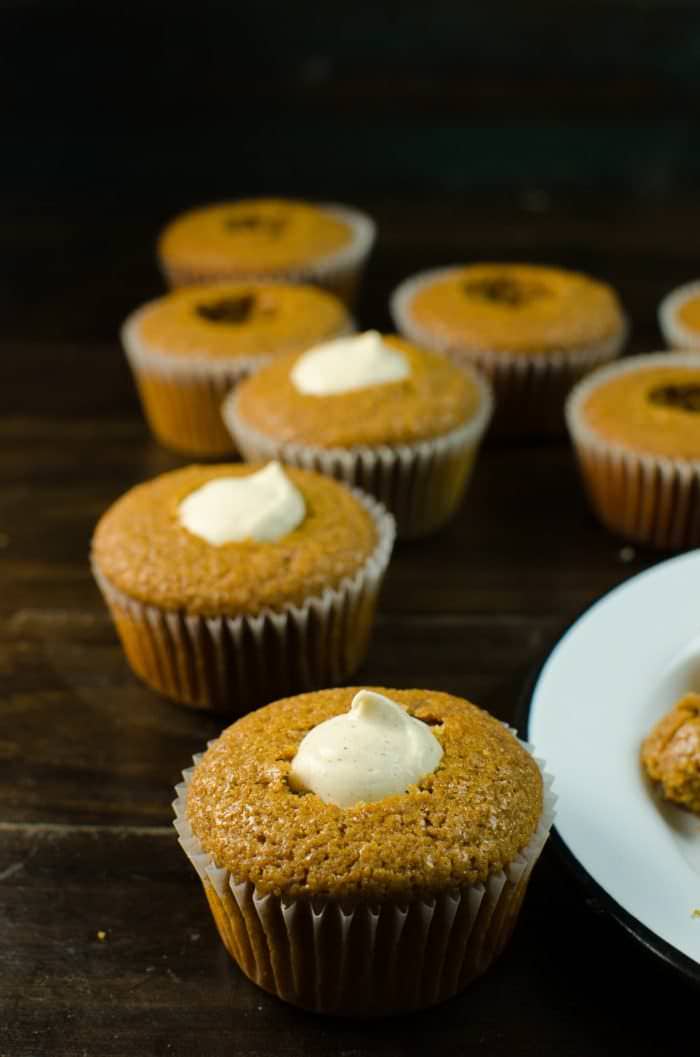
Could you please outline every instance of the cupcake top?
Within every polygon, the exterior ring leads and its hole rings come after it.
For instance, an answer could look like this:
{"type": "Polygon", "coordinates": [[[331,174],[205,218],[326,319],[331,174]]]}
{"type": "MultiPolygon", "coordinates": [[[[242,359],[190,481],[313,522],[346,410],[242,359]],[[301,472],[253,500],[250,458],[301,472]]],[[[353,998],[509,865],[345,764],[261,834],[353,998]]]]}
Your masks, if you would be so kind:
{"type": "Polygon", "coordinates": [[[658,722],[643,743],[641,756],[643,764],[651,779],[660,783],[665,798],[700,815],[700,694],[688,693],[677,702],[673,709],[658,722]]]}
{"type": "Polygon", "coordinates": [[[227,464],[212,466],[193,465],[163,475],[132,488],[106,511],[96,527],[91,552],[96,569],[112,586],[143,603],[203,616],[255,614],[267,609],[277,611],[301,603],[357,573],[376,548],[378,540],[374,520],[363,504],[343,485],[314,472],[268,464],[227,464]]]}
{"type": "Polygon", "coordinates": [[[343,304],[332,294],[308,285],[278,282],[228,281],[181,288],[147,304],[132,315],[127,322],[128,340],[149,354],[191,359],[266,358],[284,352],[298,351],[351,329],[351,320],[343,304]]]}
{"type": "Polygon", "coordinates": [[[474,350],[529,355],[544,354],[583,347],[618,336],[624,325],[624,317],[616,294],[609,285],[582,274],[557,268],[522,264],[487,263],[445,269],[409,280],[396,292],[394,305],[398,319],[405,311],[413,327],[446,344],[474,350]]]}
{"type": "Polygon", "coordinates": [[[332,256],[353,242],[353,228],[350,222],[331,209],[312,205],[301,201],[259,198],[214,204],[189,211],[176,218],[164,229],[158,244],[159,255],[173,267],[196,268],[205,273],[252,274],[264,275],[287,272],[332,256]]]}
{"type": "Polygon", "coordinates": [[[665,337],[674,348],[700,349],[700,279],[683,285],[672,291],[664,298],[659,307],[659,322],[665,337]]]}
{"type": "Polygon", "coordinates": [[[245,426],[280,442],[310,445],[325,448],[344,448],[409,443],[440,436],[474,419],[489,401],[486,386],[475,374],[456,367],[440,355],[432,354],[395,335],[381,335],[371,330],[365,334],[337,339],[306,351],[281,357],[243,382],[229,400],[245,426]]]}
{"type": "MultiPolygon", "coordinates": [[[[329,720],[349,712],[362,688],[342,688],[307,694],[278,701],[244,717],[223,732],[196,765],[187,793],[187,820],[205,851],[238,881],[251,881],[261,891],[280,895],[375,899],[426,896],[437,891],[479,882],[514,859],[533,837],[542,812],[544,787],[537,763],[501,723],[466,700],[436,691],[372,689],[369,693],[387,698],[423,726],[414,769],[403,770],[393,791],[343,807],[306,788],[292,773],[302,742],[329,720]]],[[[377,742],[375,767],[388,768],[405,754],[413,736],[411,728],[387,731],[380,715],[377,727],[363,733],[367,745],[377,742]]],[[[362,741],[326,740],[321,755],[329,768],[343,766],[343,748],[359,760],[362,741]]],[[[376,768],[365,766],[364,781],[354,791],[367,795],[367,774],[376,768]]]]}
{"type": "Polygon", "coordinates": [[[569,403],[568,416],[573,428],[579,423],[590,432],[607,442],[653,455],[692,460],[700,460],[700,359],[681,355],[661,354],[630,358],[595,372],[582,382],[573,392],[569,403]]]}

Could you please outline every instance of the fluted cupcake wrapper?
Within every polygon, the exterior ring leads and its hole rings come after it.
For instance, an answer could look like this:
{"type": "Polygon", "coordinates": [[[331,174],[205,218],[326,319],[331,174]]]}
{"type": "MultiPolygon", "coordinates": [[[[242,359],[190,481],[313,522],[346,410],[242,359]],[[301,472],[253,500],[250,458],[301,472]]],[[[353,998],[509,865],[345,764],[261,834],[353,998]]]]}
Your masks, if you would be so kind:
{"type": "MultiPolygon", "coordinates": [[[[265,356],[218,358],[171,356],[152,352],[145,348],[138,335],[141,319],[150,306],[146,304],[130,315],[122,328],[121,340],[139,392],[144,414],[153,433],[163,445],[185,455],[209,457],[235,454],[235,444],[221,417],[221,406],[224,399],[242,380],[269,363],[272,358],[265,356]]],[[[342,336],[354,330],[354,321],[349,317],[346,325],[334,336],[342,336]]]]}
{"type": "Polygon", "coordinates": [[[672,349],[700,352],[700,332],[685,326],[678,317],[678,313],[683,304],[691,298],[700,297],[700,280],[682,285],[670,292],[660,303],[658,311],[658,321],[660,329],[667,344],[672,349]]]}
{"type": "Polygon", "coordinates": [[[282,443],[251,428],[239,412],[235,392],[228,397],[222,408],[222,417],[244,457],[249,460],[276,459],[295,466],[318,471],[373,495],[395,516],[399,538],[407,539],[423,537],[438,529],[456,512],[466,489],[482,438],[488,426],[492,409],[492,400],[488,384],[471,371],[480,392],[479,410],[469,422],[439,437],[413,443],[347,448],[325,448],[297,443],[282,443]]]}
{"type": "Polygon", "coordinates": [[[370,557],[353,576],[298,605],[288,605],[281,611],[264,610],[255,615],[205,617],[145,604],[117,589],[93,563],[93,573],[110,610],[128,660],[135,674],[154,690],[187,706],[220,712],[235,717],[275,699],[343,682],[359,665],[366,654],[378,596],[394,542],[395,528],[393,518],[370,497],[354,489],[353,493],[372,517],[377,531],[377,543],[370,557]]]}
{"type": "Polygon", "coordinates": [[[619,333],[596,342],[537,354],[511,353],[467,346],[440,337],[416,323],[411,314],[411,302],[420,289],[449,274],[456,269],[445,268],[419,274],[401,283],[392,294],[390,305],[391,314],[398,331],[414,343],[445,355],[458,366],[473,365],[489,379],[493,387],[495,402],[493,431],[500,434],[519,435],[531,434],[548,435],[563,433],[565,428],[563,409],[566,398],[573,385],[589,371],[616,358],[622,350],[628,335],[628,326],[626,320],[619,333]]]}
{"type": "Polygon", "coordinates": [[[265,990],[290,1003],[320,1013],[366,1017],[418,1010],[448,999],[488,969],[507,943],[515,924],[533,867],[544,846],[554,817],[554,798],[551,778],[543,772],[544,800],[542,816],[530,842],[509,865],[490,876],[485,882],[442,891],[429,898],[402,902],[390,899],[374,904],[325,898],[290,898],[259,892],[252,883],[238,881],[228,870],[219,868],[190,829],[186,814],[187,787],[193,768],[183,771],[184,782],[176,787],[175,824],[180,843],[199,876],[224,945],[246,976],[265,990]]]}
{"type": "Polygon", "coordinates": [[[233,270],[229,273],[223,270],[214,274],[208,271],[177,267],[161,257],[160,266],[167,283],[171,287],[187,286],[219,279],[280,279],[317,285],[335,294],[349,306],[353,305],[365,265],[373,247],[376,235],[376,224],[367,214],[344,205],[333,203],[322,203],[318,208],[350,226],[352,233],[350,242],[335,252],[302,267],[284,269],[274,272],[266,271],[258,273],[233,270]]]}
{"type": "Polygon", "coordinates": [[[649,366],[685,365],[698,367],[698,356],[663,353],[626,359],[597,372],[594,376],[581,382],[572,392],[566,406],[567,425],[573,442],[585,488],[595,512],[606,527],[624,538],[662,549],[686,549],[700,544],[700,460],[680,459],[640,452],[605,440],[590,428],[583,413],[585,401],[594,389],[607,379],[637,370],[641,362],[649,366]]]}

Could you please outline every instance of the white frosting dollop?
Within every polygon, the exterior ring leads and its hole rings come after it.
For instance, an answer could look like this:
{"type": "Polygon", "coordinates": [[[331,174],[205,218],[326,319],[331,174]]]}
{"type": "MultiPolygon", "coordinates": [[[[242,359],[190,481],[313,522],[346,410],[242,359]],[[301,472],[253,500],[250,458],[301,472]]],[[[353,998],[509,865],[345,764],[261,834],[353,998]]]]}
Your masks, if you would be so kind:
{"type": "Polygon", "coordinates": [[[259,542],[273,542],[293,531],[304,519],[306,511],[304,498],[284,472],[279,462],[273,461],[262,469],[250,475],[218,477],[192,492],[179,504],[178,511],[180,522],[187,530],[214,545],[249,539],[259,542]]]}
{"type": "Polygon", "coordinates": [[[361,334],[338,338],[312,347],[297,360],[289,376],[297,390],[307,395],[324,396],[401,380],[410,374],[410,366],[405,356],[397,349],[385,343],[380,333],[371,329],[361,334]]]}
{"type": "Polygon", "coordinates": [[[408,714],[399,704],[376,692],[361,689],[355,696],[348,712],[325,721],[310,730],[303,739],[291,764],[289,778],[292,788],[316,793],[323,801],[345,808],[361,802],[376,801],[390,795],[403,793],[413,784],[436,769],[443,755],[443,747],[426,724],[408,714]]]}

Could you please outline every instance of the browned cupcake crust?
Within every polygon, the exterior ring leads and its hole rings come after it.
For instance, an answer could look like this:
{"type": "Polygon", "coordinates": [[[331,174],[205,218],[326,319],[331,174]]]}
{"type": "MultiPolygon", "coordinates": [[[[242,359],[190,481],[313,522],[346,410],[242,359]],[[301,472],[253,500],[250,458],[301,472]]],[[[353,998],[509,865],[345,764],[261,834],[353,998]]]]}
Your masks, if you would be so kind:
{"type": "Polygon", "coordinates": [[[402,380],[320,397],[302,393],[293,384],[290,374],[301,353],[280,357],[247,380],[237,389],[236,410],[248,427],[281,443],[299,443],[326,448],[345,448],[414,442],[441,436],[467,422],[475,415],[482,398],[473,379],[443,357],[422,349],[395,335],[383,335],[383,341],[402,352],[410,364],[410,375],[402,380]]]}
{"type": "Polygon", "coordinates": [[[610,286],[587,275],[559,268],[509,263],[481,263],[446,270],[418,289],[410,302],[410,316],[415,324],[442,341],[459,347],[518,355],[541,355],[563,350],[573,351],[610,338],[620,333],[624,326],[624,317],[616,295],[610,286]]]}
{"type": "Polygon", "coordinates": [[[689,693],[680,699],[671,711],[659,721],[643,743],[641,754],[642,762],[651,779],[660,783],[665,798],[700,815],[700,694],[689,693]]]}
{"type": "Polygon", "coordinates": [[[194,268],[207,275],[283,274],[292,269],[298,269],[328,257],[351,242],[353,234],[351,226],[325,208],[301,201],[262,198],[212,204],[185,212],[170,222],[161,234],[158,245],[158,253],[166,263],[175,267],[194,268]]]}
{"type": "Polygon", "coordinates": [[[288,783],[289,766],[304,735],[318,723],[348,710],[358,688],[349,687],[306,694],[277,701],[242,718],[224,731],[198,762],[188,788],[187,815],[192,831],[220,867],[227,868],[236,880],[253,882],[259,891],[295,897],[329,896],[352,899],[414,898],[481,881],[513,860],[532,838],[543,810],[543,783],[537,763],[500,722],[466,700],[438,691],[375,689],[397,701],[413,715],[429,724],[445,750],[437,770],[404,793],[343,809],[320,800],[314,793],[295,794],[288,783]]]}
{"type": "Polygon", "coordinates": [[[635,362],[622,360],[617,371],[601,378],[600,384],[592,388],[581,408],[581,415],[588,428],[607,442],[654,455],[681,459],[700,460],[700,357],[697,363],[679,362],[674,353],[650,357],[638,357],[635,362]]]}
{"type": "Polygon", "coordinates": [[[176,290],[144,306],[133,319],[133,336],[148,354],[203,359],[266,357],[305,349],[313,344],[336,336],[350,327],[350,319],[344,306],[334,295],[313,286],[278,282],[229,281],[205,284],[176,290]]]}
{"type": "Polygon", "coordinates": [[[304,497],[307,515],[296,529],[273,544],[248,540],[215,546],[185,529],[178,519],[178,505],[190,493],[216,477],[247,475],[261,469],[261,464],[225,464],[214,466],[193,465],[163,475],[132,488],[109,508],[98,524],[93,538],[92,557],[98,571],[118,590],[142,603],[203,616],[255,614],[267,608],[277,612],[291,604],[299,604],[350,577],[362,567],[374,549],[378,538],[371,516],[346,487],[315,472],[285,467],[285,472],[304,497]]]}

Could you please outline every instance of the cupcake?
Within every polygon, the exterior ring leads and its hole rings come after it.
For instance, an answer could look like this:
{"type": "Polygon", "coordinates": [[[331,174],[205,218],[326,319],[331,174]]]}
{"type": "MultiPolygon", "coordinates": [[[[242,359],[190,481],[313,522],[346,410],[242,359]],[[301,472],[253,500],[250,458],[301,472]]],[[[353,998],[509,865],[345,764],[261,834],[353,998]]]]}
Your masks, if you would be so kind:
{"type": "Polygon", "coordinates": [[[664,298],[659,307],[659,325],[665,340],[669,347],[684,350],[700,350],[700,281],[696,280],[675,289],[664,298]]]}
{"type": "Polygon", "coordinates": [[[628,358],[593,373],[572,391],[566,407],[567,420],[585,485],[595,512],[610,530],[628,539],[666,549],[680,549],[700,545],[700,360],[694,355],[665,353],[628,358]]]}
{"type": "Polygon", "coordinates": [[[281,357],[238,387],[224,403],[223,416],[241,452],[249,459],[276,458],[290,464],[317,469],[373,494],[394,514],[401,538],[421,537],[439,528],[453,515],[461,500],[492,409],[489,386],[471,368],[459,369],[447,360],[396,336],[369,331],[361,335],[332,340],[298,354],[281,357]]]}
{"type": "Polygon", "coordinates": [[[397,329],[411,340],[451,357],[457,364],[470,363],[482,370],[493,383],[496,408],[493,425],[499,432],[514,434],[563,432],[563,403],[572,384],[590,369],[619,355],[628,330],[616,293],[606,284],[579,273],[540,266],[496,263],[454,267],[422,273],[403,282],[392,295],[391,309],[397,329]]]}
{"type": "Polygon", "coordinates": [[[245,974],[262,988],[291,1003],[316,1012],[368,1016],[417,1010],[448,999],[491,966],[512,933],[531,872],[551,826],[553,799],[537,762],[504,725],[466,700],[435,691],[344,688],[317,692],[274,702],[228,727],[184,775],[174,807],[180,843],[199,874],[224,945],[245,974]]]}
{"type": "Polygon", "coordinates": [[[690,692],[683,696],[675,705],[671,711],[658,722],[643,743],[641,755],[642,763],[651,780],[658,783],[665,799],[690,811],[700,815],[700,694],[690,692]]]}
{"type": "Polygon", "coordinates": [[[152,688],[182,704],[238,715],[283,694],[343,681],[359,664],[365,655],[378,593],[393,545],[394,521],[373,499],[313,472],[266,465],[187,466],[134,487],[109,508],[98,523],[92,542],[92,565],[133,671],[152,688]]]}
{"type": "Polygon", "coordinates": [[[317,342],[351,331],[353,323],[342,303],[331,294],[311,286],[278,282],[232,281],[185,288],[142,306],[127,319],[122,331],[122,341],[136,380],[145,415],[154,434],[163,445],[182,453],[201,456],[217,456],[234,452],[234,445],[221,419],[220,406],[226,394],[243,378],[281,353],[301,351],[317,342]]]}
{"type": "Polygon", "coordinates": [[[247,199],[210,205],[186,212],[169,223],[159,238],[158,255],[163,272],[170,285],[179,286],[221,279],[275,278],[316,284],[330,289],[348,303],[352,302],[365,264],[374,242],[375,226],[370,218],[356,209],[334,204],[313,205],[302,201],[279,199],[247,199]]]}

